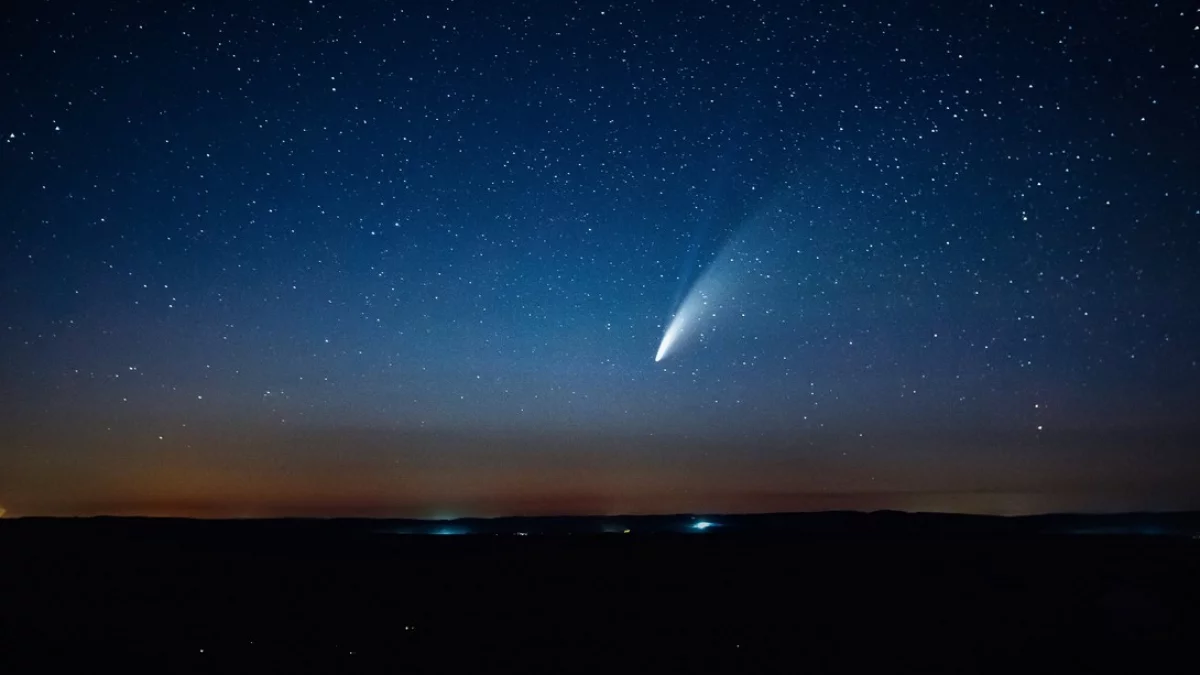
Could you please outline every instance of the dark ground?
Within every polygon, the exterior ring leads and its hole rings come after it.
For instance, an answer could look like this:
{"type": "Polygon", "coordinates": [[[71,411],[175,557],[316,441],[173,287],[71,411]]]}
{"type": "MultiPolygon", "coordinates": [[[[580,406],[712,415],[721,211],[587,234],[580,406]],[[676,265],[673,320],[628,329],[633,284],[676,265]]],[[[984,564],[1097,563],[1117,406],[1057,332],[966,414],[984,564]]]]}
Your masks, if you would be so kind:
{"type": "Polygon", "coordinates": [[[190,523],[185,521],[37,520],[0,521],[0,673],[55,672],[563,672],[877,672],[920,668],[919,672],[1087,672],[1099,669],[1133,672],[1200,672],[1200,541],[1187,536],[1075,536],[1029,533],[767,533],[733,529],[702,534],[416,536],[381,534],[360,522],[190,523]]]}

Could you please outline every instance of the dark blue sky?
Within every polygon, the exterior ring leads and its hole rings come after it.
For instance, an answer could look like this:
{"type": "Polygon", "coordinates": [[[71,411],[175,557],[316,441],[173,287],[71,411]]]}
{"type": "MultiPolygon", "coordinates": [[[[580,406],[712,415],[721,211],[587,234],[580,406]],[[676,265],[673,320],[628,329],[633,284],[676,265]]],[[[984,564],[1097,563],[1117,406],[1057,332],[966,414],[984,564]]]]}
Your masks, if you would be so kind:
{"type": "Polygon", "coordinates": [[[461,2],[23,2],[0,11],[0,503],[14,513],[398,514],[901,507],[999,511],[1191,507],[1200,469],[1197,439],[1200,273],[1200,15],[1193,3],[461,2]],[[667,322],[706,268],[721,278],[702,335],[654,362],[667,322]]]}

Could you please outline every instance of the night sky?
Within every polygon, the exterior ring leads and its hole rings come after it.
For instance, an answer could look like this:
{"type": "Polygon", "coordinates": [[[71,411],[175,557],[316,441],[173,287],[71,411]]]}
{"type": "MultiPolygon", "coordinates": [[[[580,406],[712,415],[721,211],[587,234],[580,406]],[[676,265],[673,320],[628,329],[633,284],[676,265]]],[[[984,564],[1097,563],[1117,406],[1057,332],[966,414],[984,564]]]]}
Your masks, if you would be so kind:
{"type": "Polygon", "coordinates": [[[10,0],[0,10],[0,506],[10,515],[401,516],[752,511],[891,508],[1005,513],[1200,508],[1200,13],[1193,2],[811,2],[771,1],[109,2],[10,0]],[[661,361],[654,360],[675,313],[684,325],[661,361]]]}

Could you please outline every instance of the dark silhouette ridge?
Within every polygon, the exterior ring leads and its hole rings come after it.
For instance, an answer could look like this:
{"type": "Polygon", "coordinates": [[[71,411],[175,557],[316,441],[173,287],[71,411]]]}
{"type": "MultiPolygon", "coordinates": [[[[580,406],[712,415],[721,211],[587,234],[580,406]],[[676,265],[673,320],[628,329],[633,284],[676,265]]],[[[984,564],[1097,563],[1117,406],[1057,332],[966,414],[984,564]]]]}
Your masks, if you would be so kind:
{"type": "Polygon", "coordinates": [[[808,514],[465,519],[448,521],[346,519],[206,520],[140,518],[28,518],[0,521],[0,667],[6,672],[41,672],[99,664],[177,672],[377,672],[382,669],[452,672],[588,669],[598,672],[680,669],[695,672],[786,672],[934,666],[959,671],[1029,667],[1033,653],[1039,666],[1077,669],[1116,665],[1154,669],[1155,660],[1187,649],[1200,627],[1200,544],[1193,539],[1200,513],[1061,515],[1014,518],[930,514],[832,512],[808,514]]]}

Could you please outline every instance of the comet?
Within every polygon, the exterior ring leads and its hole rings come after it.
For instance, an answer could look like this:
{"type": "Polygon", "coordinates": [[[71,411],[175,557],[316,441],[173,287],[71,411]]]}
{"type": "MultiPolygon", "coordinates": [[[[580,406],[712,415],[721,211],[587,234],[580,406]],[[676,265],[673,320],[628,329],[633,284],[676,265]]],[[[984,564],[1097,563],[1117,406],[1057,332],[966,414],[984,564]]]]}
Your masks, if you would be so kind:
{"type": "Polygon", "coordinates": [[[704,340],[715,333],[718,322],[734,316],[739,323],[738,333],[743,336],[762,329],[774,319],[770,299],[788,265],[779,255],[789,247],[782,246],[780,233],[767,222],[755,220],[743,224],[734,236],[729,239],[682,296],[667,324],[655,355],[655,363],[664,361],[694,340],[704,340]]]}
{"type": "Polygon", "coordinates": [[[656,353],[655,362],[661,362],[669,355],[674,348],[691,336],[699,332],[701,323],[705,318],[705,311],[708,307],[708,293],[700,289],[703,278],[691,288],[668,324],[656,353]]]}
{"type": "Polygon", "coordinates": [[[654,359],[656,363],[662,361],[667,354],[679,330],[674,325],[674,321],[672,321],[662,339],[654,359]]]}
{"type": "Polygon", "coordinates": [[[713,328],[709,325],[718,317],[724,304],[731,299],[733,283],[743,257],[738,241],[730,241],[707,267],[690,287],[679,304],[667,325],[655,356],[655,362],[661,362],[696,336],[702,337],[713,328]]]}

